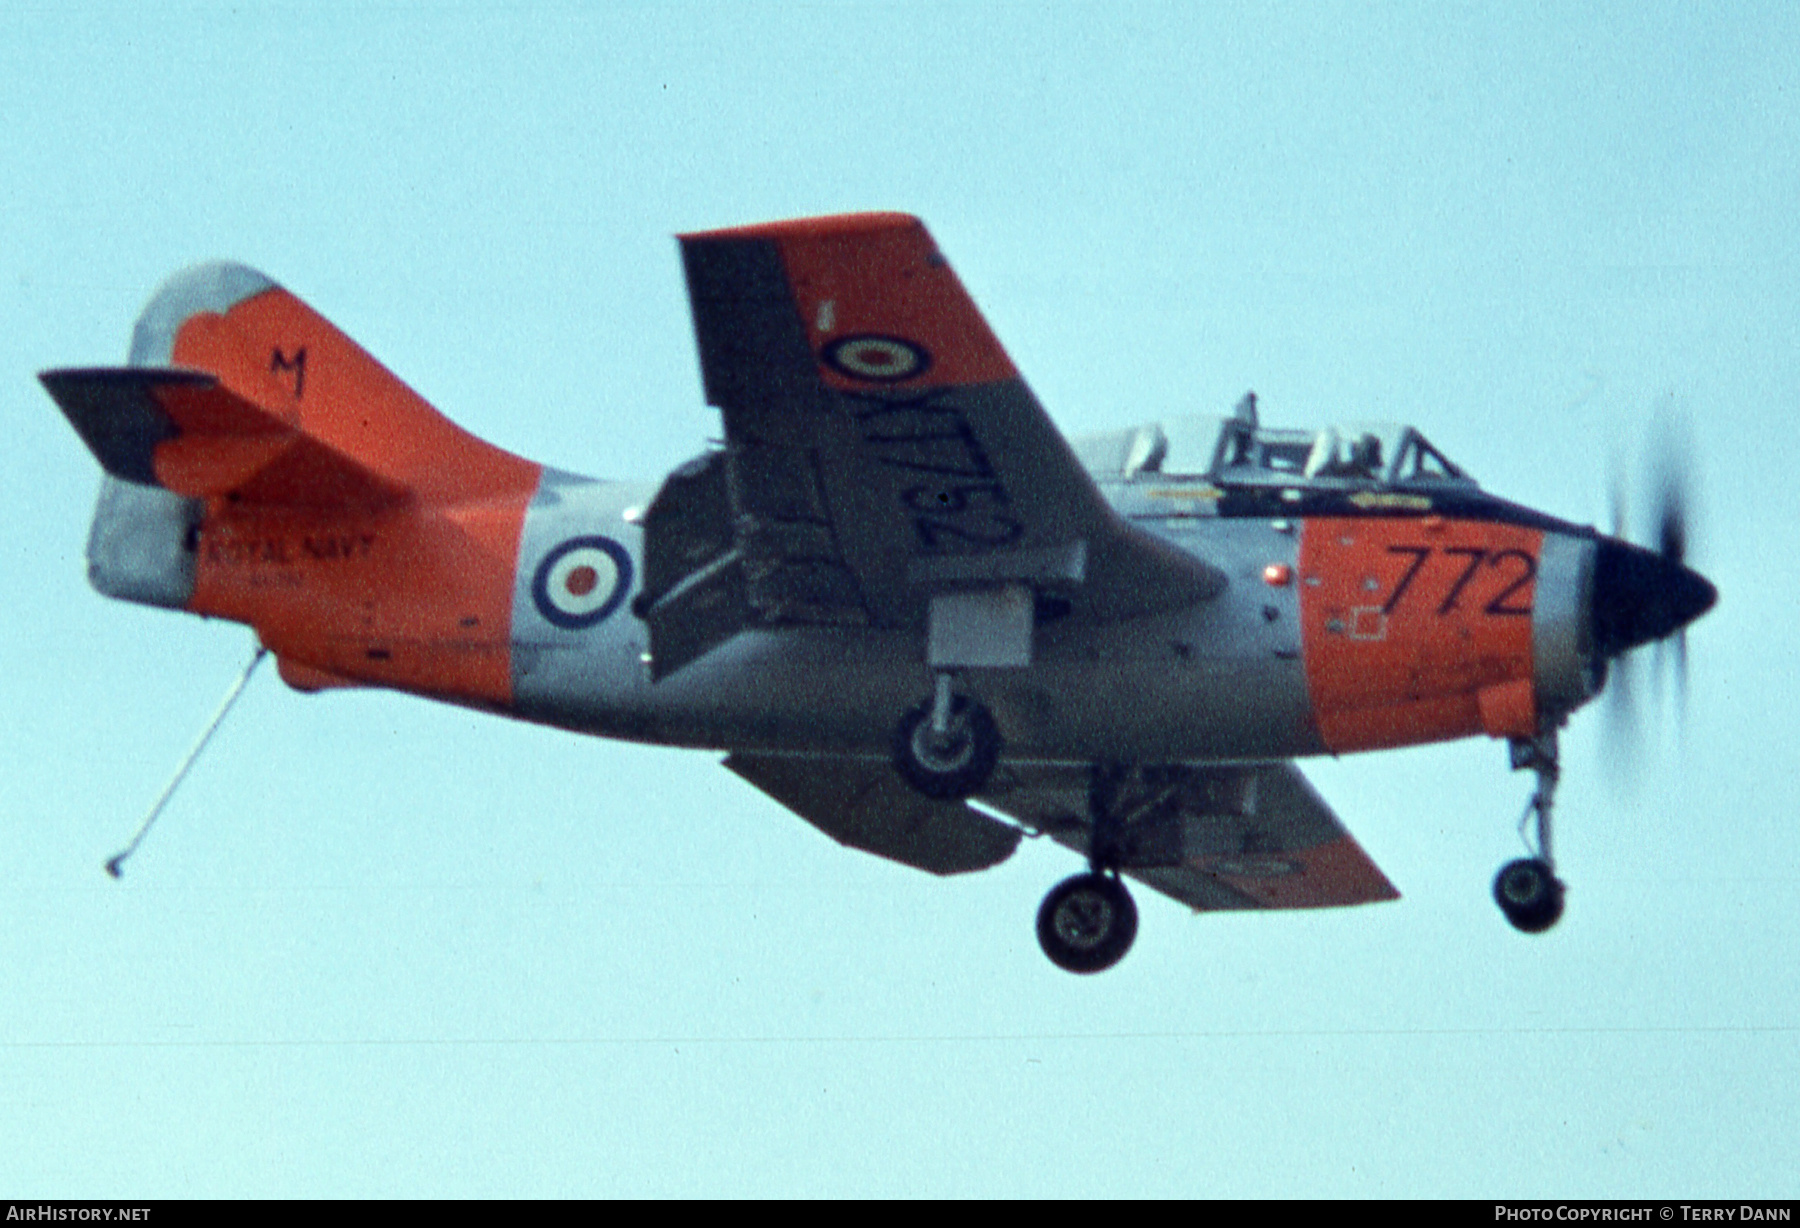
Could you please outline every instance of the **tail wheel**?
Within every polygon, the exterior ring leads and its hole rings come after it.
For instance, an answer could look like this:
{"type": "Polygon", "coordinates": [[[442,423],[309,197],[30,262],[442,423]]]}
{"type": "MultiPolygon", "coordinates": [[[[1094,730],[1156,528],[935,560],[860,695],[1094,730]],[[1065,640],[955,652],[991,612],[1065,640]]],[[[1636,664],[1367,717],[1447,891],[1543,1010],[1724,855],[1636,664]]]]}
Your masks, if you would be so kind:
{"type": "Polygon", "coordinates": [[[1536,934],[1549,929],[1561,918],[1564,905],[1564,888],[1547,863],[1537,859],[1520,859],[1509,863],[1500,870],[1494,882],[1494,895],[1496,902],[1509,922],[1521,932],[1536,934]]]}
{"type": "Polygon", "coordinates": [[[1112,966],[1124,957],[1135,939],[1138,923],[1137,909],[1125,885],[1115,877],[1100,873],[1088,873],[1072,877],[1055,886],[1042,903],[1037,920],[1039,942],[1048,958],[1059,967],[1078,974],[1096,973],[1112,966]]]}
{"type": "Polygon", "coordinates": [[[1002,742],[990,713],[978,702],[959,695],[951,704],[949,718],[942,733],[932,728],[930,703],[908,712],[895,731],[894,759],[897,770],[913,787],[926,796],[944,800],[960,800],[978,791],[988,780],[997,764],[1002,742]]]}

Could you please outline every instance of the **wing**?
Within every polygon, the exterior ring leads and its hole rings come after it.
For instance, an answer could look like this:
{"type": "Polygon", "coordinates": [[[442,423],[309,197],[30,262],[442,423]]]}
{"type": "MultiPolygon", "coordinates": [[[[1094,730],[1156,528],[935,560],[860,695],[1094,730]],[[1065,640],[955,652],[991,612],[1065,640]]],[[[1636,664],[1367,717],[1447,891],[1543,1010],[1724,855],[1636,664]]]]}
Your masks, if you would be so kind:
{"type": "MultiPolygon", "coordinates": [[[[1198,911],[1332,907],[1398,899],[1398,893],[1294,765],[1135,768],[1110,774],[1106,803],[1123,820],[1116,857],[1124,873],[1198,911]]],[[[1012,856],[1022,832],[961,802],[929,800],[908,787],[883,760],[844,757],[775,756],[738,752],[727,757],[725,765],[840,843],[941,875],[986,869],[1012,856]]],[[[1086,855],[1090,840],[1094,769],[1082,765],[1026,764],[1005,766],[979,801],[986,807],[1086,855]]]]}
{"type": "Polygon", "coordinates": [[[782,757],[738,752],[725,759],[726,766],[842,844],[941,875],[982,870],[1010,858],[1021,838],[1020,830],[977,813],[964,803],[930,800],[908,787],[885,761],[839,757],[782,757]]]}
{"type": "Polygon", "coordinates": [[[646,608],[656,674],[662,676],[743,627],[803,624],[923,627],[933,597],[954,588],[1026,588],[1082,619],[1107,622],[1194,603],[1219,592],[1224,578],[1199,561],[1139,530],[1113,512],[1028,388],[917,218],[871,214],[804,220],[681,237],[707,400],[723,412],[727,448],[690,468],[651,507],[647,522],[646,608]]]}
{"type": "Polygon", "coordinates": [[[980,801],[1084,854],[1089,846],[1092,790],[1104,787],[1107,807],[1121,818],[1118,859],[1122,872],[1198,911],[1330,907],[1396,899],[1398,893],[1293,764],[1138,768],[1111,773],[1097,786],[1092,767],[1026,764],[1003,768],[980,801]]]}

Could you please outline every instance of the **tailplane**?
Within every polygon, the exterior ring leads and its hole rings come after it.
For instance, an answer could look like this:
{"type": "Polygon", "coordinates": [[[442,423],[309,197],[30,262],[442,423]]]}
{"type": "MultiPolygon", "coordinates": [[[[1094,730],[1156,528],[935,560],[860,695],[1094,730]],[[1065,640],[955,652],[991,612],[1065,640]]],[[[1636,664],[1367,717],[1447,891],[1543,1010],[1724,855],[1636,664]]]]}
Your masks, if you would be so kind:
{"type": "Polygon", "coordinates": [[[462,431],[315,311],[270,279],[242,265],[221,262],[198,266],[171,277],[152,298],[134,327],[128,367],[46,370],[39,378],[106,472],[89,541],[89,579],[106,595],[162,606],[187,607],[194,591],[196,538],[209,506],[234,512],[371,513],[412,502],[441,506],[519,494],[535,485],[538,467],[462,431]]]}
{"type": "Polygon", "coordinates": [[[526,512],[542,469],[457,427],[318,313],[266,277],[238,264],[209,264],[175,275],[157,292],[136,324],[127,367],[47,370],[39,378],[105,470],[88,549],[90,581],[108,596],[246,622],[281,660],[284,677],[305,689],[359,682],[399,687],[475,703],[504,706],[511,694],[510,633],[518,545],[526,512]]]}
{"type": "Polygon", "coordinates": [[[178,273],[157,292],[136,324],[127,368],[54,370],[39,377],[110,475],[197,499],[231,493],[237,503],[295,507],[390,503],[410,497],[437,504],[510,494],[536,466],[476,438],[452,423],[324,318],[270,279],[241,265],[214,263],[178,273]]]}

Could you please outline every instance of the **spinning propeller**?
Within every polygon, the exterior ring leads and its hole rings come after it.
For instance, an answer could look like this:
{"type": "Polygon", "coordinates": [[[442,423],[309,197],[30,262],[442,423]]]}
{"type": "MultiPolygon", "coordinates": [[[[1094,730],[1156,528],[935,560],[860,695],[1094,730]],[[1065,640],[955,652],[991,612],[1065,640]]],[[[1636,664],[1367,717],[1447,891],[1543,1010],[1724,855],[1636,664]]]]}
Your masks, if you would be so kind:
{"type": "Polygon", "coordinates": [[[1614,479],[1611,537],[1599,540],[1591,621],[1595,658],[1605,665],[1610,676],[1609,729],[1614,744],[1633,743],[1637,730],[1634,649],[1654,643],[1653,670],[1659,695],[1672,660],[1678,720],[1685,709],[1687,682],[1686,626],[1717,602],[1716,588],[1684,563],[1689,541],[1690,473],[1686,450],[1679,446],[1674,431],[1665,426],[1659,431],[1654,468],[1654,548],[1636,546],[1626,540],[1627,502],[1623,482],[1614,479]]]}

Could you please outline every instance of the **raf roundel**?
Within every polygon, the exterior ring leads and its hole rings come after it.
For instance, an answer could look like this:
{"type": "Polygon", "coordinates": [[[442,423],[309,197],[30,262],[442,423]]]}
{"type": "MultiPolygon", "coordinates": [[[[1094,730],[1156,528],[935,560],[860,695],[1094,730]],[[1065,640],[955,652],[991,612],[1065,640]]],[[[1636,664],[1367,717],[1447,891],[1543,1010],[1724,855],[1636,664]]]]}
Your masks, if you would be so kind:
{"type": "Polygon", "coordinates": [[[856,379],[877,382],[897,382],[918,376],[928,369],[931,361],[928,352],[918,344],[901,338],[874,334],[865,334],[839,338],[826,345],[821,355],[824,361],[839,373],[856,379]]]}
{"type": "Polygon", "coordinates": [[[541,615],[553,625],[568,630],[584,629],[603,621],[622,603],[630,588],[632,575],[631,555],[618,543],[606,537],[589,536],[570,539],[557,546],[539,564],[532,583],[533,601],[541,615]]]}

